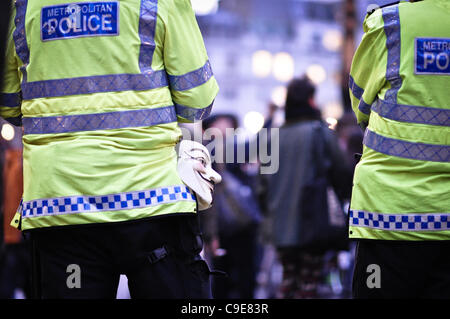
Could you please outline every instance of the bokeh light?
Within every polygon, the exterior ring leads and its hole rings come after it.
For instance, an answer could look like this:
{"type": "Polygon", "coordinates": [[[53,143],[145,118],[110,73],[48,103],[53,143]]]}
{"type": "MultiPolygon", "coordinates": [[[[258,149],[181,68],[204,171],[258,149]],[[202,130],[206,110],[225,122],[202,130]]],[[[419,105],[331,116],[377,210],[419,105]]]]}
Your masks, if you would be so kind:
{"type": "Polygon", "coordinates": [[[192,7],[195,13],[200,16],[205,15],[213,14],[217,12],[218,8],[218,0],[191,0],[192,7]]]}
{"type": "Polygon", "coordinates": [[[250,132],[254,134],[258,133],[264,125],[264,117],[261,113],[254,111],[250,111],[245,115],[244,120],[244,127],[250,132]]]}
{"type": "Polygon", "coordinates": [[[340,102],[329,102],[325,104],[322,110],[322,115],[323,113],[324,118],[330,117],[338,119],[342,117],[343,113],[343,108],[340,102]]]}
{"type": "Polygon", "coordinates": [[[273,103],[279,107],[283,107],[285,104],[287,93],[287,88],[284,86],[278,86],[274,88],[271,95],[271,99],[273,103]]]}
{"type": "Polygon", "coordinates": [[[280,52],[275,55],[273,63],[273,74],[276,79],[282,82],[287,82],[291,80],[293,78],[295,66],[293,57],[288,53],[286,52],[280,52]]]}
{"type": "Polygon", "coordinates": [[[15,132],[13,126],[9,124],[5,123],[5,125],[4,123],[1,130],[1,134],[2,138],[8,141],[11,141],[14,137],[15,136],[15,132]]]}
{"type": "Polygon", "coordinates": [[[320,84],[325,81],[327,75],[325,70],[324,67],[319,64],[312,64],[307,68],[306,73],[307,75],[313,83],[317,85],[320,84]]]}
{"type": "Polygon", "coordinates": [[[329,30],[327,31],[326,31],[322,39],[322,43],[323,45],[327,50],[335,52],[340,50],[342,46],[343,40],[341,32],[340,32],[336,30],[329,30]]]}
{"type": "Polygon", "coordinates": [[[328,117],[324,120],[327,122],[329,128],[333,130],[335,130],[335,128],[338,122],[338,120],[332,117],[328,117]]]}
{"type": "Polygon", "coordinates": [[[271,72],[273,60],[272,54],[268,51],[264,50],[260,50],[253,53],[252,58],[252,70],[253,74],[257,77],[263,78],[269,76],[271,72]]]}

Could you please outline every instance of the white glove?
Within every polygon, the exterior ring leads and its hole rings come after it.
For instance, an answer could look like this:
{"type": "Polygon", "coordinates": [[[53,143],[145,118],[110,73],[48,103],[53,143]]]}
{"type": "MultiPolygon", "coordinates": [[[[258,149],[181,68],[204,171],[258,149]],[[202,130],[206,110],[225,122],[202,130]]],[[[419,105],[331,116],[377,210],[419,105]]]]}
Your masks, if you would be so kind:
{"type": "Polygon", "coordinates": [[[211,164],[211,158],[209,152],[205,146],[197,142],[189,140],[182,140],[177,144],[178,162],[177,169],[181,180],[196,194],[198,205],[198,210],[200,211],[205,210],[211,207],[213,198],[214,185],[221,182],[222,178],[217,172],[212,169],[211,164]]]}

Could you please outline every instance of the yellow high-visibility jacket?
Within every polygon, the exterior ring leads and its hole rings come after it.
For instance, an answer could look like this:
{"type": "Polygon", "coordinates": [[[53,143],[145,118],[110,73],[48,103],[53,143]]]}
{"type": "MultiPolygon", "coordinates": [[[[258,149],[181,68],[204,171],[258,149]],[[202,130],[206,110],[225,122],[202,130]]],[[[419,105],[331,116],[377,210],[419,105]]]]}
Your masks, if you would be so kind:
{"type": "Polygon", "coordinates": [[[393,240],[450,240],[450,5],[450,0],[425,0],[418,2],[405,2],[381,8],[366,17],[364,24],[364,36],[355,54],[351,68],[350,93],[353,107],[359,123],[369,123],[365,133],[363,155],[355,170],[354,183],[350,214],[350,238],[393,240]]]}
{"type": "MultiPolygon", "coordinates": [[[[21,208],[21,226],[23,230],[41,227],[125,221],[166,214],[196,212],[195,197],[180,180],[176,170],[177,157],[174,147],[182,135],[177,122],[200,120],[208,116],[218,91],[218,85],[213,75],[199,28],[189,0],[150,0],[92,1],[42,0],[36,1],[16,0],[9,36],[4,84],[0,92],[0,115],[11,122],[23,125],[24,191],[21,208]]],[[[19,225],[20,218],[14,218],[13,224],[19,225]]]]}

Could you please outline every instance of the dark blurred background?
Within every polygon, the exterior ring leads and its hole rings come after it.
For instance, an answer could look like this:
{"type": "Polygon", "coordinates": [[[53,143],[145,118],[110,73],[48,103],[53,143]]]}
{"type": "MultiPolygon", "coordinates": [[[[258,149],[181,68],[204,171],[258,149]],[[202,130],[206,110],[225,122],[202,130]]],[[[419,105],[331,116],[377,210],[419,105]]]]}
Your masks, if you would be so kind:
{"type": "MultiPolygon", "coordinates": [[[[327,122],[334,126],[345,110],[350,112],[347,86],[349,69],[354,50],[362,35],[362,22],[368,5],[374,3],[381,5],[390,1],[362,0],[191,0],[204,38],[215,76],[217,77],[221,91],[215,102],[214,112],[235,112],[246,129],[251,132],[257,131],[263,124],[263,117],[267,104],[271,101],[280,106],[283,105],[286,91],[285,84],[294,77],[306,74],[318,85],[317,102],[327,122]]],[[[280,112],[276,117],[276,125],[284,120],[280,112]]]]}

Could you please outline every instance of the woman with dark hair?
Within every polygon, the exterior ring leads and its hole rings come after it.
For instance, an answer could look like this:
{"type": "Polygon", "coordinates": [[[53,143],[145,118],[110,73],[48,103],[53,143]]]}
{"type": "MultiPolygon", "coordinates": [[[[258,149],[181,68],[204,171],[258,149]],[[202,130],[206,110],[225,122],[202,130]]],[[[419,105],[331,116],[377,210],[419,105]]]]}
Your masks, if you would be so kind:
{"type": "Polygon", "coordinates": [[[314,97],[316,88],[307,76],[300,78],[294,79],[289,83],[288,88],[285,106],[285,118],[287,124],[304,120],[321,120],[321,114],[315,104],[314,97]]]}
{"type": "MultiPolygon", "coordinates": [[[[315,87],[307,77],[302,77],[289,82],[285,108],[286,123],[280,128],[279,147],[280,160],[278,173],[267,176],[267,186],[265,207],[272,224],[272,240],[276,248],[283,267],[283,280],[277,298],[314,298],[319,297],[317,288],[322,279],[323,259],[326,248],[310,247],[304,245],[304,237],[306,232],[315,231],[308,228],[307,220],[315,212],[308,206],[311,196],[305,193],[306,186],[317,178],[316,167],[323,166],[327,168],[328,175],[336,193],[340,199],[349,198],[351,186],[351,175],[345,158],[332,131],[321,121],[321,114],[314,101],[315,87]],[[317,158],[315,150],[319,144],[323,146],[325,157],[317,158]]],[[[322,198],[326,202],[328,198],[322,198]]]]}

